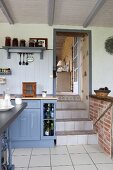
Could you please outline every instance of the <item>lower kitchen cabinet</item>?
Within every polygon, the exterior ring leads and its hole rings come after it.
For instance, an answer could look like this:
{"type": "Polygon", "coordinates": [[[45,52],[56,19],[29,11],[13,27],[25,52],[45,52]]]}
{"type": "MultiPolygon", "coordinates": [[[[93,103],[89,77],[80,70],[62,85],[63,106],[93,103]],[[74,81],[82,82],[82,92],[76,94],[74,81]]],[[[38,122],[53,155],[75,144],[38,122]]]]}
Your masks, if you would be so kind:
{"type": "Polygon", "coordinates": [[[10,127],[11,135],[12,145],[14,148],[19,147],[50,147],[54,146],[55,134],[55,116],[56,104],[56,100],[47,100],[43,99],[45,100],[25,100],[26,103],[27,101],[27,106],[21,114],[17,118],[12,124],[10,127]],[[32,107],[34,108],[31,108],[32,107]]]}
{"type": "Polygon", "coordinates": [[[40,140],[40,109],[25,109],[22,113],[11,126],[11,136],[12,140],[40,140]]]}

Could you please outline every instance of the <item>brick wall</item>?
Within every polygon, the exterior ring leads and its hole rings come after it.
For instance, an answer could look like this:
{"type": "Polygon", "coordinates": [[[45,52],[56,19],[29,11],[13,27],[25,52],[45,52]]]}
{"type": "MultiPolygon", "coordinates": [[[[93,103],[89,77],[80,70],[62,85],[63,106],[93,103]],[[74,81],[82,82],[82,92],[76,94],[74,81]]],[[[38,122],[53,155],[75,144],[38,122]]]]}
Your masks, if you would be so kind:
{"type": "MultiPolygon", "coordinates": [[[[104,151],[111,156],[112,154],[112,149],[111,151],[112,145],[112,118],[113,106],[112,106],[99,121],[96,126],[96,128],[98,135],[98,140],[99,144],[104,151]]],[[[100,116],[110,103],[109,101],[106,101],[95,98],[90,97],[90,119],[94,121],[92,122],[95,122],[99,116],[100,116]]]]}

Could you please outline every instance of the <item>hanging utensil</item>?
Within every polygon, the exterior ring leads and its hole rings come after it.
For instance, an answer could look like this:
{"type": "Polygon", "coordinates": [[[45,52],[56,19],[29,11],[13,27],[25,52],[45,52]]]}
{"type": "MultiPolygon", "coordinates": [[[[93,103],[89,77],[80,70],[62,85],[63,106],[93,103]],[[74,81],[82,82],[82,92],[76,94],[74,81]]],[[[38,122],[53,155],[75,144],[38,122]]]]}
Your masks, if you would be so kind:
{"type": "Polygon", "coordinates": [[[21,62],[21,54],[23,53],[19,53],[20,57],[19,65],[23,64],[21,62]]]}
{"type": "Polygon", "coordinates": [[[25,54],[24,52],[23,54],[23,63],[21,64],[25,65],[26,64],[24,60],[25,54]]]}
{"type": "Polygon", "coordinates": [[[28,62],[28,53],[26,53],[27,57],[26,58],[26,65],[30,64],[28,62]]]}
{"type": "Polygon", "coordinates": [[[31,53],[30,52],[27,60],[28,62],[29,63],[34,61],[34,57],[32,55],[34,54],[31,53]]]}

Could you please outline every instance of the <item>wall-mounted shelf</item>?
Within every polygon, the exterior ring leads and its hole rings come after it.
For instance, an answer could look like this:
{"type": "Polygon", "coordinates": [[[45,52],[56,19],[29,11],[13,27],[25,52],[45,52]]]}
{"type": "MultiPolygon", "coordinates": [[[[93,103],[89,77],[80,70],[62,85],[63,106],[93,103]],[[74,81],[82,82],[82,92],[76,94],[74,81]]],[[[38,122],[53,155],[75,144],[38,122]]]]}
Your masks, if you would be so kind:
{"type": "Polygon", "coordinates": [[[40,59],[43,59],[43,51],[47,50],[46,49],[45,47],[17,47],[7,46],[3,46],[3,49],[7,50],[7,58],[10,59],[11,57],[11,55],[9,54],[14,53],[20,53],[18,52],[27,53],[40,53],[40,59]]]}
{"type": "Polygon", "coordinates": [[[11,73],[4,73],[0,72],[0,75],[11,75],[11,73]]]}
{"type": "Polygon", "coordinates": [[[0,68],[0,75],[11,75],[11,69],[9,68],[0,68]]]}

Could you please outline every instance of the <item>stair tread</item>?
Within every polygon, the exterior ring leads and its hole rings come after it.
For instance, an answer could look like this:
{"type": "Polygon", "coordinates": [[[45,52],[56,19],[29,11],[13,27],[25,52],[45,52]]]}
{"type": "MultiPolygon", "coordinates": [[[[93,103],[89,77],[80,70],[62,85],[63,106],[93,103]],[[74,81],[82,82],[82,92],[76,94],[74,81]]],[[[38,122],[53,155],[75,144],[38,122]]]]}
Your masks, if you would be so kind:
{"type": "Polygon", "coordinates": [[[56,108],[56,111],[70,111],[83,110],[88,110],[85,108],[60,108],[62,109],[56,108]]]}
{"type": "Polygon", "coordinates": [[[65,118],[63,119],[56,119],[56,122],[61,122],[74,121],[92,121],[88,118],[65,118]]]}
{"type": "Polygon", "coordinates": [[[96,134],[96,131],[94,130],[75,130],[73,131],[58,131],[56,132],[56,136],[60,136],[69,135],[85,135],[92,134],[96,134]]]}

